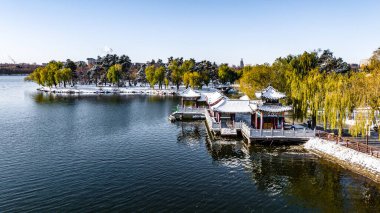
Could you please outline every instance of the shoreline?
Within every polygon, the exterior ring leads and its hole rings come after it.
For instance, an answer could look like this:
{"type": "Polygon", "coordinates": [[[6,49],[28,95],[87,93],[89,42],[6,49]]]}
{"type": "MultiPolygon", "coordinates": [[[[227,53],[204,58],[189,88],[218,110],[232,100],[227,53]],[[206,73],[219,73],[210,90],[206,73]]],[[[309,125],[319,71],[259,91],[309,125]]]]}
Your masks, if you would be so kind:
{"type": "Polygon", "coordinates": [[[380,159],[357,151],[343,146],[330,141],[325,140],[318,138],[312,138],[303,145],[305,149],[313,153],[322,158],[337,164],[344,168],[349,170],[355,173],[370,179],[376,183],[380,183],[380,159]]]}
{"type": "Polygon", "coordinates": [[[100,95],[109,94],[130,95],[147,95],[170,96],[174,96],[179,94],[180,90],[177,91],[172,89],[154,89],[146,87],[119,87],[121,88],[113,87],[106,87],[89,86],[80,88],[76,87],[58,88],[41,87],[37,88],[37,91],[53,94],[57,94],[78,95],[100,95]]]}

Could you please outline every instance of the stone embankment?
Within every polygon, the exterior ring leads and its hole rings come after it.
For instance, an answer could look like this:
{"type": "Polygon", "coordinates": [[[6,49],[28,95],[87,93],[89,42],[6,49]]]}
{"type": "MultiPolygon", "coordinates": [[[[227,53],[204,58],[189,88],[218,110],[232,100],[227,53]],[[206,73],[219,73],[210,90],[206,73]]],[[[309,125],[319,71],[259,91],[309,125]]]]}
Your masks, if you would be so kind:
{"type": "Polygon", "coordinates": [[[370,155],[353,149],[340,144],[337,144],[331,141],[318,138],[313,138],[304,144],[304,148],[320,156],[329,160],[337,163],[343,167],[353,171],[359,174],[369,178],[376,182],[380,183],[380,159],[370,155]]]}

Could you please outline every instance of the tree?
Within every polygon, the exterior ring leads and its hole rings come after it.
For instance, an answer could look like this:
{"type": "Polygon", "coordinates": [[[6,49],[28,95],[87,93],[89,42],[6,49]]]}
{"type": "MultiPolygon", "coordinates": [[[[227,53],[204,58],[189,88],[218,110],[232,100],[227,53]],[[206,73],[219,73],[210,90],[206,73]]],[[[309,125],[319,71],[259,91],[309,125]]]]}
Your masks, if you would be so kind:
{"type": "Polygon", "coordinates": [[[183,70],[181,69],[182,61],[184,59],[180,58],[175,58],[177,59],[172,60],[174,59],[169,60],[169,64],[168,68],[171,72],[171,79],[174,85],[175,84],[177,88],[177,91],[183,80],[183,70]]]}
{"type": "Polygon", "coordinates": [[[160,66],[156,68],[155,69],[154,77],[156,82],[158,82],[159,86],[159,89],[162,89],[162,85],[164,81],[165,77],[165,67],[161,65],[162,66],[160,66]]]}
{"type": "Polygon", "coordinates": [[[232,82],[236,80],[236,73],[227,65],[229,64],[221,64],[223,65],[219,66],[218,72],[218,76],[221,83],[224,84],[228,82],[232,83],[232,82]]]}
{"type": "Polygon", "coordinates": [[[39,67],[35,69],[30,75],[25,78],[25,80],[32,81],[38,84],[38,85],[42,85],[43,87],[44,83],[41,77],[42,70],[44,69],[43,67],[39,67]]]}
{"type": "Polygon", "coordinates": [[[133,81],[134,76],[132,75],[136,74],[131,72],[131,68],[132,64],[130,59],[129,57],[125,55],[122,55],[116,59],[117,64],[119,64],[121,65],[122,75],[123,79],[128,80],[128,83],[130,87],[131,85],[131,80],[133,81]]]}
{"type": "MultiPolygon", "coordinates": [[[[277,88],[276,81],[277,81],[276,76],[273,75],[272,69],[270,65],[268,64],[262,64],[264,65],[246,66],[243,69],[243,75],[241,79],[240,80],[240,85],[243,92],[247,94],[250,98],[254,98],[256,92],[261,90],[265,88],[269,85],[271,85],[277,88]]],[[[226,72],[228,71],[224,71],[225,67],[224,65],[220,66],[221,72],[226,72]]],[[[222,74],[225,75],[229,75],[227,74],[222,74]]]]}
{"type": "Polygon", "coordinates": [[[167,89],[169,85],[169,81],[170,82],[168,78],[166,77],[165,76],[164,83],[165,85],[165,89],[167,89]]]}
{"type": "Polygon", "coordinates": [[[202,85],[202,76],[197,72],[192,72],[191,74],[190,72],[189,79],[189,84],[193,89],[197,87],[201,87],[202,85]]]}
{"type": "Polygon", "coordinates": [[[122,74],[122,65],[118,64],[114,64],[116,65],[112,65],[108,70],[107,74],[107,78],[111,83],[116,84],[119,86],[119,82],[121,78],[122,74]]]}
{"type": "Polygon", "coordinates": [[[153,87],[154,89],[154,85],[157,83],[157,79],[155,77],[155,66],[153,65],[147,66],[145,70],[146,78],[152,89],[153,87]]]}
{"type": "Polygon", "coordinates": [[[349,65],[345,62],[344,62],[342,58],[335,58],[330,50],[324,50],[320,56],[319,55],[318,66],[320,67],[320,71],[322,72],[326,72],[331,73],[329,72],[343,73],[347,73],[351,69],[349,65]]]}
{"type": "Polygon", "coordinates": [[[64,65],[64,68],[68,68],[72,72],[71,74],[72,84],[75,84],[78,79],[78,76],[76,71],[77,69],[77,65],[72,60],[68,59],[67,59],[64,65]]]}
{"type": "Polygon", "coordinates": [[[183,84],[184,84],[187,89],[190,83],[190,81],[191,75],[190,77],[191,73],[190,72],[186,72],[185,74],[184,72],[183,79],[183,84]]]}
{"type": "Polygon", "coordinates": [[[143,83],[145,84],[146,82],[145,67],[147,65],[143,64],[145,65],[141,65],[137,73],[137,80],[138,82],[143,83]]]}

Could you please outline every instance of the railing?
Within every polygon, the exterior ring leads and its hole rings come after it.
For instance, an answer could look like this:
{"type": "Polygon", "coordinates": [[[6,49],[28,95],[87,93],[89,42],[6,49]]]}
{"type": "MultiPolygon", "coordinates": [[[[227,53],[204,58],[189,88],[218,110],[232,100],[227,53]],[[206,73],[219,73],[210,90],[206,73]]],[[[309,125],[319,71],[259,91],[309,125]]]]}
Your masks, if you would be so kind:
{"type": "Polygon", "coordinates": [[[241,128],[242,134],[246,136],[248,138],[250,138],[251,133],[250,135],[250,129],[251,129],[246,123],[242,123],[241,128]]]}
{"type": "Polygon", "coordinates": [[[234,126],[235,129],[242,129],[243,122],[239,121],[241,122],[234,122],[233,126],[234,126]]]}
{"type": "Polygon", "coordinates": [[[277,137],[282,138],[304,138],[315,137],[315,130],[310,130],[306,129],[300,130],[294,130],[274,129],[256,129],[250,128],[247,124],[243,123],[241,128],[242,132],[246,137],[251,138],[269,138],[273,137],[273,138],[277,137]]]}
{"type": "Polygon", "coordinates": [[[207,109],[203,109],[205,110],[203,111],[205,115],[206,119],[206,122],[210,130],[217,130],[221,128],[221,124],[218,122],[216,122],[214,118],[210,116],[209,111],[207,109]]]}
{"type": "Polygon", "coordinates": [[[178,107],[177,112],[182,113],[186,112],[189,113],[205,113],[205,109],[207,108],[203,107],[195,108],[189,107],[178,107]]]}
{"type": "Polygon", "coordinates": [[[360,142],[336,136],[330,133],[322,132],[324,133],[318,133],[317,135],[318,137],[327,141],[336,142],[334,143],[339,144],[360,152],[373,156],[377,158],[380,158],[380,148],[367,145],[360,142]]]}

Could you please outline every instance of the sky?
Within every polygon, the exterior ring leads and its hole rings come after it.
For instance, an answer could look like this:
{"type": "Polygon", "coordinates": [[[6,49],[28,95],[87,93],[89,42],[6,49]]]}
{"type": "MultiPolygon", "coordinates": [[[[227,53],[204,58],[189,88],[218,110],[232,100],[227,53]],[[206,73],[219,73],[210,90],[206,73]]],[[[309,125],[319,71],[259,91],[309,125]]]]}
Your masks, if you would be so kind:
{"type": "Polygon", "coordinates": [[[329,49],[337,56],[350,63],[358,63],[363,59],[369,58],[374,50],[380,47],[380,1],[376,0],[248,0],[137,0],[131,1],[105,0],[101,1],[95,0],[0,0],[0,63],[12,63],[11,57],[18,63],[43,63],[52,60],[65,60],[69,58],[76,61],[105,54],[105,49],[112,49],[115,54],[127,54],[133,62],[145,62],[149,60],[161,58],[165,61],[170,56],[207,60],[238,65],[242,57],[245,64],[271,63],[278,57],[320,49],[329,49]]]}

